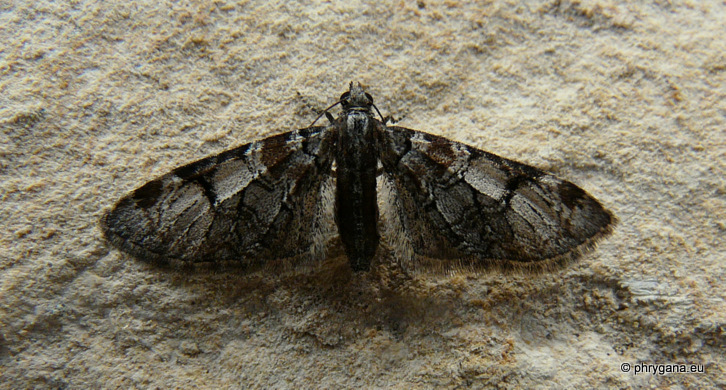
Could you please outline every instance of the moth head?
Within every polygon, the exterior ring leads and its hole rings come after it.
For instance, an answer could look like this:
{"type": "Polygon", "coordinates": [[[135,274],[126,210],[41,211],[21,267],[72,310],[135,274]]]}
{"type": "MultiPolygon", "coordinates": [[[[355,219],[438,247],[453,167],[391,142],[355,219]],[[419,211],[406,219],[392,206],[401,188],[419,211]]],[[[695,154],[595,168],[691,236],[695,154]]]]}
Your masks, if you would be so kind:
{"type": "Polygon", "coordinates": [[[340,102],[344,110],[355,109],[363,109],[370,110],[371,106],[373,106],[373,99],[371,95],[364,91],[360,83],[355,83],[351,82],[349,90],[341,95],[340,102]]]}

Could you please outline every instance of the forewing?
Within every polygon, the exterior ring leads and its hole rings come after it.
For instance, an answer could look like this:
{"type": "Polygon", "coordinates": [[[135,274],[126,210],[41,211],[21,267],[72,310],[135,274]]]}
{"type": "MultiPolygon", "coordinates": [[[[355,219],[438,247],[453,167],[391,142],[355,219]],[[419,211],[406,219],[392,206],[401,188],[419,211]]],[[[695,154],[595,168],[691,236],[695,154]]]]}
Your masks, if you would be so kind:
{"type": "Polygon", "coordinates": [[[387,127],[380,125],[379,147],[392,210],[386,218],[397,226],[398,241],[406,243],[411,251],[424,258],[412,264],[419,267],[422,262],[432,262],[434,266],[447,269],[457,265],[479,267],[487,266],[541,268],[571,260],[592,247],[596,240],[611,232],[615,219],[598,201],[577,186],[533,167],[510,160],[437,136],[400,127],[387,127]]]}
{"type": "Polygon", "coordinates": [[[184,166],[146,184],[122,198],[102,220],[102,228],[107,239],[117,247],[141,259],[180,266],[200,263],[249,265],[269,259],[291,257],[308,251],[320,238],[324,203],[321,199],[330,175],[335,134],[332,127],[312,127],[263,139],[184,166]]]}

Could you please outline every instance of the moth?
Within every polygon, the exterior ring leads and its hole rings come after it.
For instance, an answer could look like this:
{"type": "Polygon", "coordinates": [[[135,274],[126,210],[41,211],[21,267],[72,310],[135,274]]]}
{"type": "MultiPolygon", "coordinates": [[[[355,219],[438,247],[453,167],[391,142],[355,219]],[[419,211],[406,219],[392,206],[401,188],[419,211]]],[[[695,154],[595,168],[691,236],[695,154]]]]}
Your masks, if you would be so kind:
{"type": "Polygon", "coordinates": [[[353,271],[368,271],[381,247],[382,237],[393,253],[392,257],[406,269],[430,268],[449,269],[460,267],[541,269],[566,264],[593,249],[597,241],[611,233],[617,219],[594,198],[576,185],[535,168],[436,135],[387,124],[360,83],[352,83],[337,103],[325,110],[329,124],[282,133],[179,167],[127,194],[100,221],[105,238],[118,248],[142,260],[181,267],[203,264],[247,267],[278,259],[306,262],[322,260],[331,241],[338,240],[353,271]],[[328,111],[339,103],[343,110],[335,119],[328,111]],[[382,120],[374,117],[373,107],[382,120]]]}

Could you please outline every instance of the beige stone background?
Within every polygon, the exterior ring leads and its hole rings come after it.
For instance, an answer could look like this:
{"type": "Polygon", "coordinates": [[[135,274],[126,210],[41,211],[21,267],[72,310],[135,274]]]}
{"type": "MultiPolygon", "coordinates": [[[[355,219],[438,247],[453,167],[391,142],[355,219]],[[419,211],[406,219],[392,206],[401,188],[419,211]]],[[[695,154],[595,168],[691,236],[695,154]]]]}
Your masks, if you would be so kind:
{"type": "Polygon", "coordinates": [[[726,228],[726,4],[722,1],[502,1],[461,4],[455,1],[307,2],[224,1],[30,2],[1,0],[0,17],[0,388],[587,388],[712,388],[726,386],[725,232],[726,228]],[[97,221],[122,195],[175,167],[278,132],[309,126],[317,111],[334,102],[352,79],[367,85],[382,113],[395,115],[400,125],[441,135],[554,172],[588,190],[621,219],[613,235],[579,263],[558,272],[539,275],[436,275],[352,274],[340,260],[313,272],[300,274],[181,273],[154,268],[106,245],[97,221]],[[705,373],[638,374],[621,372],[621,364],[702,364],[705,373]]]}

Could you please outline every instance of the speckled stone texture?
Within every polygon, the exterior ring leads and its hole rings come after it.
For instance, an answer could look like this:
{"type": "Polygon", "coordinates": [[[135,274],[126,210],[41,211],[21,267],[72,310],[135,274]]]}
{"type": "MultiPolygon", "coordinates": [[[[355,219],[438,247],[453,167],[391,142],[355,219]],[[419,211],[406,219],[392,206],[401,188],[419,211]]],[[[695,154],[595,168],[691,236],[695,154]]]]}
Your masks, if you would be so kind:
{"type": "Polygon", "coordinates": [[[676,2],[542,1],[463,4],[423,0],[382,2],[227,2],[223,1],[141,2],[0,2],[0,388],[592,388],[713,388],[726,386],[726,286],[726,179],[726,5],[721,1],[676,2]],[[185,273],[148,266],[106,245],[97,221],[123,194],[178,166],[250,141],[311,124],[318,111],[335,101],[353,79],[365,84],[383,113],[393,115],[401,125],[454,139],[552,172],[587,190],[621,219],[613,235],[578,263],[561,271],[542,274],[405,275],[395,268],[378,267],[369,273],[352,273],[343,259],[332,255],[321,268],[297,273],[185,273]],[[621,372],[621,364],[701,364],[705,373],[638,374],[621,372]]]}

